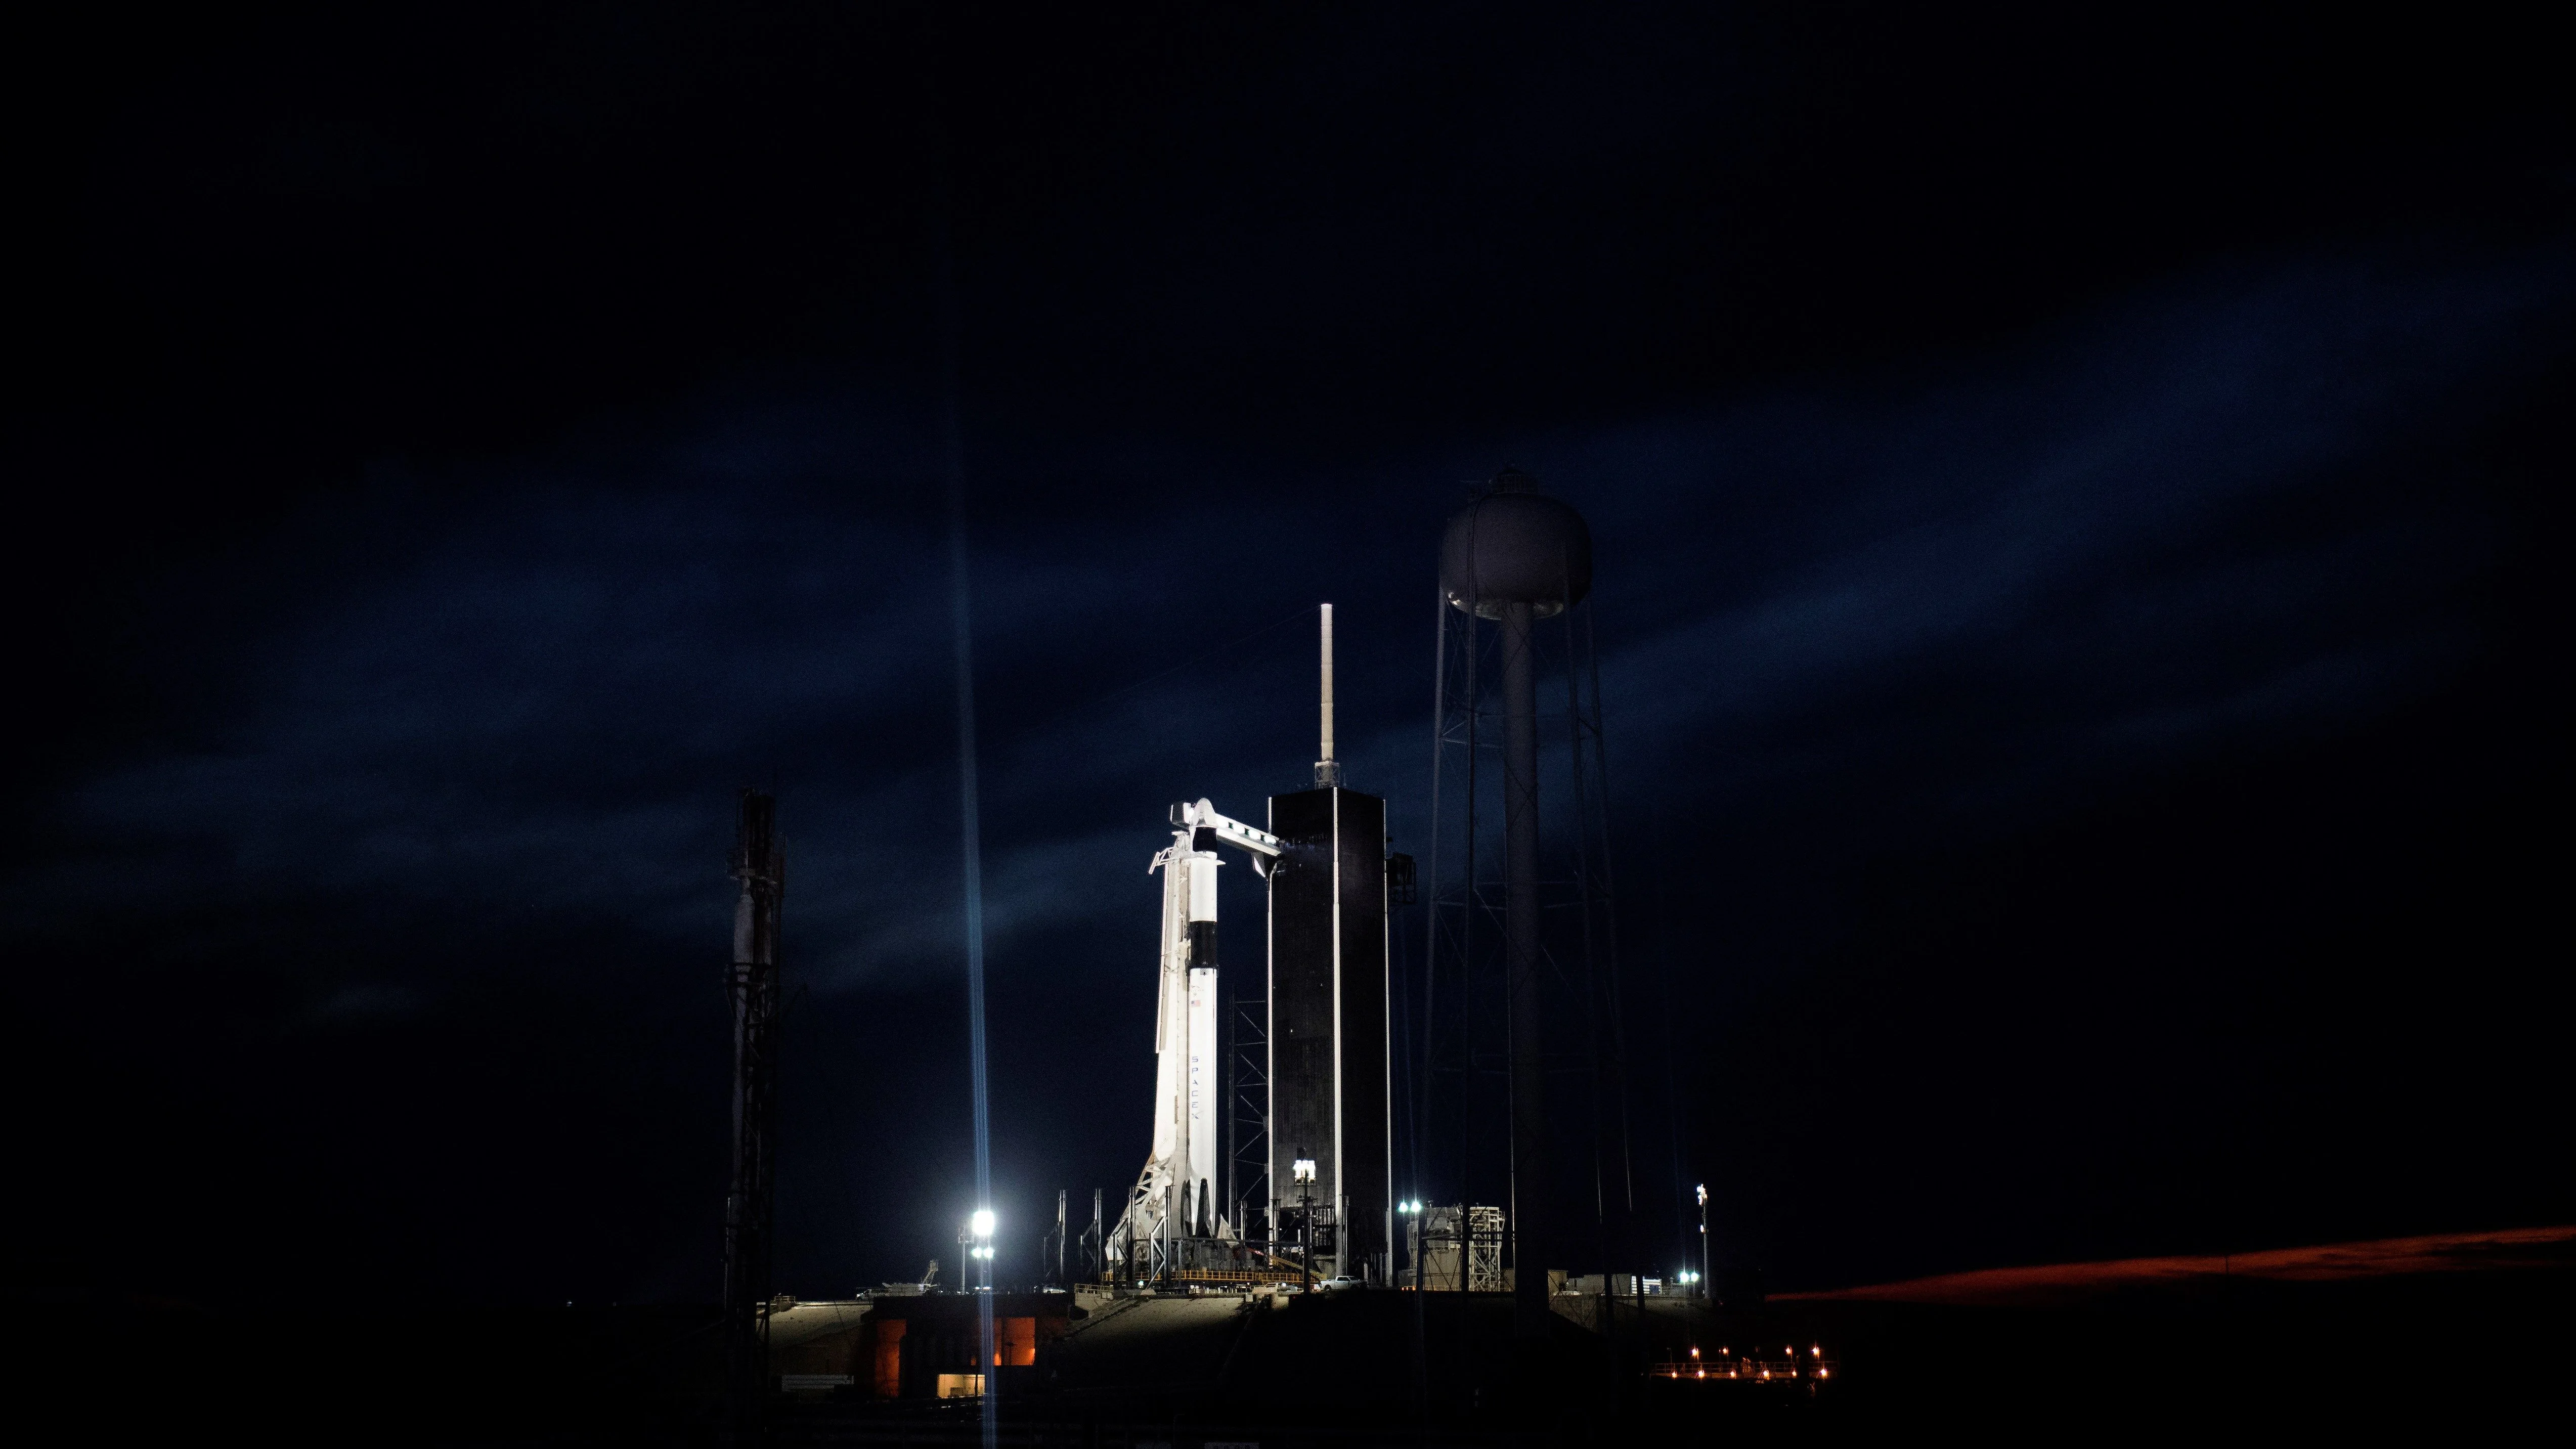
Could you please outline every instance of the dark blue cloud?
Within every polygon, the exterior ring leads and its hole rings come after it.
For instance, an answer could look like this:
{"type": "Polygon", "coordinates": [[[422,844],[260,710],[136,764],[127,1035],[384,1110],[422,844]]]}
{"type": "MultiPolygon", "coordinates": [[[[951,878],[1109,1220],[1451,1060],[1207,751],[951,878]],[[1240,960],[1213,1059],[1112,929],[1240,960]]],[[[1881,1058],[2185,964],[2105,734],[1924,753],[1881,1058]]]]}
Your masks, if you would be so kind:
{"type": "MultiPolygon", "coordinates": [[[[2361,487],[2366,470],[2477,422],[2481,402],[2551,358],[2568,299],[2565,273],[2515,258],[2440,270],[2284,264],[2146,295],[2016,349],[1895,375],[1779,389],[1708,414],[1528,437],[1512,445],[1589,513],[1601,546],[1606,688],[1621,783],[1659,809],[1790,815],[1819,783],[1861,775],[1886,788],[1870,832],[1933,829],[2162,754],[2335,725],[2432,683],[2478,647],[2477,625],[2441,600],[2495,550],[2494,523],[2422,487],[2279,529],[2265,510],[2361,487]]],[[[127,760],[79,786],[61,808],[91,853],[14,887],[18,919],[354,891],[424,911],[597,913],[682,939],[708,935],[724,890],[708,846],[730,784],[775,781],[791,801],[800,967],[826,990],[934,978],[954,959],[954,818],[942,555],[912,434],[798,398],[716,405],[650,447],[511,464],[518,486],[463,514],[439,514],[382,568],[362,567],[229,660],[243,706],[189,749],[127,760]]],[[[1232,656],[1122,689],[1309,598],[1337,597],[1357,668],[1343,727],[1357,776],[1397,797],[1400,835],[1420,833],[1428,649],[1427,526],[1492,451],[1370,463],[1341,478],[1258,462],[1051,448],[1046,465],[1072,475],[1130,469],[1127,488],[1092,513],[996,508],[979,521],[975,603],[984,669],[991,930],[1002,967],[1037,952],[1098,972],[1151,947],[1151,892],[1141,873],[1166,800],[1207,793],[1246,814],[1308,759],[1303,628],[1275,629],[1232,656]],[[1399,476],[1416,496],[1365,512],[1399,476]]],[[[1017,501],[1035,464],[1004,450],[978,459],[993,492],[1017,501]]]]}
{"type": "MultiPolygon", "coordinates": [[[[1139,1152],[1156,907],[1147,865],[1169,801],[1203,795],[1248,816],[1314,758],[1310,604],[1340,606],[1344,751],[1356,784],[1391,796],[1399,845],[1424,838],[1436,527],[1466,481],[1518,461],[1586,510],[1599,544],[1602,659],[1623,858],[1704,908],[1702,941],[1671,969],[1740,980],[1789,976],[1842,927],[1843,881],[1874,853],[2018,830],[2176,763],[2330,737],[2440,689],[2496,644],[2474,586],[2510,544],[2490,493],[2445,482],[2486,420],[2564,360],[2572,278],[2560,257],[2456,254],[2443,264],[2286,261],[2158,288],[2009,347],[1779,385],[1706,410],[1317,462],[1114,438],[977,433],[974,578],[997,1035],[997,1165],[1022,1215],[1057,1183],[1119,1182],[1139,1152]],[[1083,1059],[1078,1092],[1011,1057],[1083,1059]]],[[[157,990],[178,1002],[251,959],[289,985],[227,988],[254,1041],[337,1039],[494,1008],[494,975],[608,1020],[591,1071],[662,1074],[672,1102],[717,1101],[703,1062],[722,1039],[710,972],[726,941],[730,790],[774,784],[791,837],[788,956],[822,1005],[787,1206],[801,1272],[819,1283],[916,1269],[959,1185],[963,1105],[946,1109],[959,929],[945,554],[927,431],[895,400],[854,408],[838,383],[740,388],[678,418],[603,426],[553,452],[422,479],[388,463],[377,491],[317,508],[154,596],[157,661],[182,656],[224,705],[84,776],[53,802],[58,849],[6,883],[8,929],[22,943],[148,938],[157,990]],[[197,626],[196,603],[257,592],[259,628],[197,626]]],[[[592,1273],[629,1291],[699,1292],[686,1223],[592,1273]]],[[[1236,878],[1230,953],[1258,959],[1251,881],[1236,878]]],[[[613,1170],[694,1183],[660,1145],[613,1170]]],[[[443,1084],[473,1053],[423,1047],[443,1084]]]]}

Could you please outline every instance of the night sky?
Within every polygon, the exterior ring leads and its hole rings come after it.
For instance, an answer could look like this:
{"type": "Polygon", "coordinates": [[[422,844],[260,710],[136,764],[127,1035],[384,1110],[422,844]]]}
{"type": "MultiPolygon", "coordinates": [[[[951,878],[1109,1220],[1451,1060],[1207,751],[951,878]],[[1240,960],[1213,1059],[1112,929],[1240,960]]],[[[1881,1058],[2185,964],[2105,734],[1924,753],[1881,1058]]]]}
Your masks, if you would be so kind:
{"type": "MultiPolygon", "coordinates": [[[[953,256],[981,717],[1002,1276],[1024,1276],[1057,1187],[1123,1189],[1147,1150],[1158,849],[1168,802],[1205,795],[1250,820],[1313,761],[1312,605],[1336,603],[1350,780],[1391,800],[1398,849],[1426,835],[1436,536],[1470,482],[1521,465],[1592,522],[1642,1195],[1657,1267],[1680,1266],[1689,1184],[1711,1184],[1719,1256],[1800,1288],[2055,1259],[2221,1251],[2576,1220],[2566,903],[2569,388],[2576,374],[2576,170],[2556,49],[2504,25],[2045,7],[1961,17],[1910,6],[386,6],[83,18],[12,45],[11,748],[0,914],[10,1100],[7,1277],[222,1301],[386,1292],[470,1302],[713,1300],[725,1169],[733,793],[774,787],[790,849],[780,1287],[825,1297],[948,1258],[972,1192],[941,452],[939,258],[953,256]]],[[[1258,886],[1229,872],[1229,961],[1258,962],[1258,886]]]]}

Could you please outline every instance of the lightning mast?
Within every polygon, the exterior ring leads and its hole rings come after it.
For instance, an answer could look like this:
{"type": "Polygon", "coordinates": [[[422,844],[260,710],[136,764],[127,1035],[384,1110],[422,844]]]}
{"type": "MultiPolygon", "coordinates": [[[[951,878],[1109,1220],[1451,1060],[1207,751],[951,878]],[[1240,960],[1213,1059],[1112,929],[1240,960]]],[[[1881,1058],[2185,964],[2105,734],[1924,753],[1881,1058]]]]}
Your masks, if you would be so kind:
{"type": "Polygon", "coordinates": [[[780,983],[777,943],[784,875],[783,853],[775,831],[775,798],[754,789],[741,793],[731,877],[742,884],[735,915],[732,961],[727,977],[735,1024],[732,1176],[726,1204],[723,1319],[734,1438],[737,1443],[755,1442],[767,1373],[767,1315],[772,1292],[774,1137],[780,983]]]}

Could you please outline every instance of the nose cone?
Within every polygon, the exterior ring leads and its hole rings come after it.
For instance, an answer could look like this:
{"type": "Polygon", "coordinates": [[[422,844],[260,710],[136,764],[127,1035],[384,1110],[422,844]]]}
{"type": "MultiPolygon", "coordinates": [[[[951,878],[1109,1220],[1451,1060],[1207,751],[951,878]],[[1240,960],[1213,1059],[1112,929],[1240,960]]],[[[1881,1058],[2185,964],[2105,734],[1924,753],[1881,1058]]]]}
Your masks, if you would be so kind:
{"type": "Polygon", "coordinates": [[[1537,618],[1553,617],[1587,596],[1592,574],[1591,542],[1585,521],[1570,505],[1539,492],[1535,478],[1511,468],[1496,477],[1489,492],[1452,516],[1444,533],[1440,569],[1443,591],[1451,605],[1486,619],[1499,618],[1506,604],[1530,604],[1537,618]]]}

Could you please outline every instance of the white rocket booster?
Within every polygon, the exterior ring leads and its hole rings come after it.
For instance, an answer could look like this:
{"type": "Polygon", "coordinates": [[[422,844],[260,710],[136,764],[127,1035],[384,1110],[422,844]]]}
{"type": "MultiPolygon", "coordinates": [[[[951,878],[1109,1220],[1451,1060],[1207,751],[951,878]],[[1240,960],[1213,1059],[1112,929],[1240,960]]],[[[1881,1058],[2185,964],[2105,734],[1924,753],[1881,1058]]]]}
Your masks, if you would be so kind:
{"type": "Polygon", "coordinates": [[[1202,1213],[1199,1207],[1216,1179],[1218,1134],[1211,1088],[1221,1046],[1216,1040],[1217,971],[1213,951],[1219,859],[1215,852],[1189,849],[1186,832],[1177,832],[1175,846],[1157,857],[1168,876],[1155,1043],[1157,1058],[1154,1158],[1166,1163],[1183,1200],[1171,1209],[1194,1228],[1202,1213]]]}
{"type": "Polygon", "coordinates": [[[1157,1063],[1152,1146],[1149,1160],[1109,1241],[1111,1264],[1129,1263],[1135,1243],[1153,1243],[1155,1269],[1171,1266],[1179,1238],[1232,1236],[1233,1227],[1217,1197],[1225,1089],[1217,966],[1218,840],[1253,853],[1260,861],[1277,855],[1280,843],[1268,833],[1226,818],[1204,800],[1173,808],[1173,844],[1155,855],[1148,869],[1165,874],[1155,1040],[1157,1063]]]}

